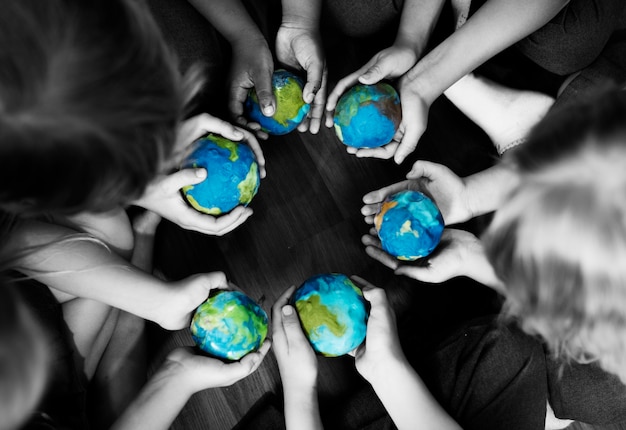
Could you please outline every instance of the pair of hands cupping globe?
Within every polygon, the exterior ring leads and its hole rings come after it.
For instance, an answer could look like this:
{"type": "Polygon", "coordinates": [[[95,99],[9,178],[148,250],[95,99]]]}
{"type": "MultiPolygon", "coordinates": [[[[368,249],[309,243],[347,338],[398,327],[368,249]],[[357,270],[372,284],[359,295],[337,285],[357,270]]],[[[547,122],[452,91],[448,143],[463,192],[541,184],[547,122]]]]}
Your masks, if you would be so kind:
{"type": "MultiPolygon", "coordinates": [[[[304,332],[316,352],[326,356],[340,356],[352,351],[362,343],[365,337],[369,310],[360,288],[346,276],[341,274],[321,274],[307,279],[294,293],[289,302],[296,308],[304,332]]],[[[193,318],[190,329],[194,342],[205,352],[215,357],[230,360],[238,360],[248,353],[257,350],[265,340],[268,330],[268,317],[264,310],[244,293],[230,290],[217,290],[206,302],[199,306],[193,318]]]]}
{"type": "MultiPolygon", "coordinates": [[[[296,308],[304,332],[316,352],[326,356],[340,356],[352,351],[362,343],[365,337],[369,309],[360,289],[344,274],[321,274],[308,279],[295,291],[290,303],[296,308]]],[[[205,167],[208,177],[201,183],[183,188],[183,194],[190,205],[198,211],[212,215],[225,214],[238,205],[248,205],[258,190],[260,181],[257,162],[252,151],[245,142],[236,142],[211,134],[199,140],[182,167],[205,167]]],[[[219,290],[197,309],[190,327],[193,339],[200,348],[212,356],[229,360],[237,360],[260,347],[267,335],[268,328],[267,315],[260,306],[240,291],[219,290]]],[[[435,203],[423,194],[416,191],[402,191],[386,198],[375,218],[375,226],[384,250],[399,259],[411,261],[426,256],[438,245],[443,229],[443,219],[435,203]]],[[[391,141],[400,123],[401,113],[399,97],[391,85],[381,83],[374,85],[355,85],[339,99],[334,117],[335,131],[340,141],[349,146],[368,148],[385,145],[391,141]]],[[[284,70],[276,70],[273,79],[277,104],[274,116],[269,118],[262,115],[255,92],[251,91],[245,106],[247,118],[260,124],[263,131],[273,135],[285,134],[295,129],[309,111],[309,105],[302,100],[303,81],[297,76],[284,70]]]]}

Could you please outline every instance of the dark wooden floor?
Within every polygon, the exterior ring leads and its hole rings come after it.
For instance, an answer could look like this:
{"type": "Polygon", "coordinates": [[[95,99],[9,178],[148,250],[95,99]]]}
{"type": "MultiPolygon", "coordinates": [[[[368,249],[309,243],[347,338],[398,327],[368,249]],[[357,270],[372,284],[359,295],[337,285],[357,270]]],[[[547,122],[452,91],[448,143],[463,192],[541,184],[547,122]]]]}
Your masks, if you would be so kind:
{"type": "MultiPolygon", "coordinates": [[[[422,284],[397,276],[365,254],[360,238],[368,229],[360,214],[361,198],[366,193],[404,178],[414,160],[420,158],[443,163],[462,176],[484,169],[495,161],[495,152],[484,134],[442,97],[432,107],[427,131],[414,154],[401,167],[388,160],[361,159],[348,155],[331,130],[323,129],[317,136],[295,132],[284,136],[272,137],[262,145],[267,162],[267,175],[251,205],[255,213],[244,225],[223,237],[217,238],[183,230],[164,221],[159,229],[155,254],[155,265],[169,279],[178,279],[197,273],[219,270],[261,305],[268,313],[276,297],[292,284],[298,285],[314,274],[325,272],[340,272],[348,275],[357,274],[386,289],[401,323],[403,315],[417,316],[425,344],[437,338],[437,334],[468,318],[491,313],[498,309],[499,299],[491,290],[464,279],[457,279],[441,285],[422,284]]],[[[280,380],[275,360],[271,352],[254,374],[228,388],[207,390],[193,397],[173,425],[173,429],[231,429],[252,407],[269,393],[280,394],[280,380]]],[[[201,40],[215,36],[201,29],[184,44],[179,40],[180,32],[207,25],[183,0],[149,0],[156,11],[177,1],[181,12],[175,17],[157,15],[159,22],[184,63],[209,55],[214,59],[224,54],[201,40]]],[[[365,385],[354,369],[352,357],[319,358],[319,392],[323,419],[331,422],[333,405],[365,385]]],[[[175,346],[194,344],[187,330],[168,333],[155,328],[151,331],[154,366],[175,346]]],[[[334,64],[334,76],[342,76],[360,66],[370,53],[345,47],[340,50],[327,52],[329,64],[334,64]]],[[[576,423],[569,428],[580,430],[622,430],[626,427],[593,427],[576,423]]],[[[225,77],[225,73],[212,62],[208,71],[213,76],[225,77]]],[[[469,229],[479,231],[485,220],[480,219],[465,225],[469,229]]],[[[376,51],[376,46],[368,45],[369,51],[376,51]]]]}
{"type": "MultiPolygon", "coordinates": [[[[361,198],[365,193],[402,179],[411,166],[411,160],[400,167],[388,160],[360,159],[348,154],[331,129],[325,129],[317,136],[295,132],[283,137],[273,137],[263,144],[268,173],[251,205],[255,213],[243,226],[219,239],[181,230],[169,223],[160,227],[155,262],[168,278],[177,279],[196,273],[217,270],[224,270],[229,278],[252,297],[260,302],[268,313],[274,300],[291,284],[298,285],[314,274],[325,272],[357,274],[380,286],[386,287],[399,314],[409,311],[423,313],[425,324],[432,324],[433,330],[445,323],[483,312],[492,305],[493,294],[483,287],[454,285],[434,286],[421,285],[396,276],[365,254],[360,238],[369,228],[360,214],[361,198]],[[418,305],[410,308],[406,297],[412,296],[416,289],[422,289],[418,305]],[[450,303],[450,294],[457,297],[456,303],[450,303]]],[[[230,388],[210,390],[197,395],[183,412],[174,427],[187,429],[206,428],[204,423],[211,422],[211,428],[228,429],[267,391],[278,392],[280,382],[274,358],[270,355],[256,373],[230,388]]],[[[420,145],[419,156],[439,161],[445,160],[461,174],[467,174],[493,162],[489,144],[446,100],[441,100],[435,110],[445,117],[442,121],[433,120],[433,129],[440,132],[427,135],[420,145]],[[458,149],[440,142],[456,142],[445,134],[454,135],[463,129],[472,142],[458,149]]],[[[363,383],[353,368],[353,360],[349,357],[333,359],[320,358],[319,392],[323,403],[344,395],[363,383]]],[[[184,330],[167,336],[161,349],[163,353],[180,344],[192,345],[189,334],[184,330]]]]}

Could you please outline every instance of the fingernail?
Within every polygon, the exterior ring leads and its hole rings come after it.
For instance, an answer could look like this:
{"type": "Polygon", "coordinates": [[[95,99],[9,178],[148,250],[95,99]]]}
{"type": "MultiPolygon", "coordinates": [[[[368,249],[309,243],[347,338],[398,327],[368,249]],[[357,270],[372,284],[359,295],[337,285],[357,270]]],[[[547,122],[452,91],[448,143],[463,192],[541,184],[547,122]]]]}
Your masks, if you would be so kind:
{"type": "Polygon", "coordinates": [[[282,311],[283,315],[288,316],[292,315],[293,313],[293,307],[289,305],[285,305],[287,306],[282,307],[282,311]]]}
{"type": "Polygon", "coordinates": [[[267,105],[262,108],[264,115],[269,116],[273,115],[274,111],[273,107],[271,105],[267,105]]]}
{"type": "Polygon", "coordinates": [[[200,169],[195,169],[195,173],[196,177],[201,178],[205,178],[206,176],[206,169],[202,168],[198,168],[200,169]]]}

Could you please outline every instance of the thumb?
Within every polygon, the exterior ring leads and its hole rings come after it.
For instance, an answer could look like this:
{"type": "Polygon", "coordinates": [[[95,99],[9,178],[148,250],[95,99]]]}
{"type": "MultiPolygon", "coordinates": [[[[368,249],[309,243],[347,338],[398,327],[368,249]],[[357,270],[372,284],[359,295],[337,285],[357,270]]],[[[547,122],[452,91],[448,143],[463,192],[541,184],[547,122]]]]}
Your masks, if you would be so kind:
{"type": "Polygon", "coordinates": [[[363,73],[358,79],[360,83],[367,85],[371,85],[377,83],[388,75],[388,71],[384,69],[385,68],[379,64],[381,63],[376,63],[363,73]]]}
{"type": "Polygon", "coordinates": [[[164,184],[168,191],[176,191],[187,185],[195,185],[205,180],[207,176],[207,170],[204,168],[186,168],[188,169],[183,169],[168,176],[164,184]]]}
{"type": "Polygon", "coordinates": [[[305,337],[301,327],[298,315],[295,308],[290,305],[284,305],[281,309],[283,328],[289,344],[291,348],[301,346],[308,343],[305,337]]]}
{"type": "Polygon", "coordinates": [[[261,110],[263,114],[267,117],[271,117],[275,113],[276,109],[276,102],[273,94],[271,73],[269,74],[263,74],[259,80],[255,82],[255,89],[261,110]]]}

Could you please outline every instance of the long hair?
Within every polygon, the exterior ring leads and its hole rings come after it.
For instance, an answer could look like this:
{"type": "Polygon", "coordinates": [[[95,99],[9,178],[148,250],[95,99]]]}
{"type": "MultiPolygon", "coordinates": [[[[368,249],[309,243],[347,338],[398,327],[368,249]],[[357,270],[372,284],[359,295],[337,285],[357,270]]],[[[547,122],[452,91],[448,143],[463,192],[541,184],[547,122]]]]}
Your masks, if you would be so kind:
{"type": "Polygon", "coordinates": [[[130,0],[5,0],[0,15],[0,208],[28,213],[76,213],[84,210],[104,211],[128,202],[140,195],[149,181],[165,166],[174,145],[176,129],[191,96],[177,66],[148,10],[139,1],[130,0]]]}
{"type": "Polygon", "coordinates": [[[581,361],[596,360],[605,369],[617,374],[626,382],[626,91],[612,90],[601,94],[592,100],[550,115],[535,128],[526,144],[510,153],[511,168],[517,169],[521,177],[520,185],[514,190],[505,204],[496,211],[492,223],[483,238],[490,261],[508,289],[504,312],[518,319],[525,330],[540,335],[556,355],[581,361]]]}

